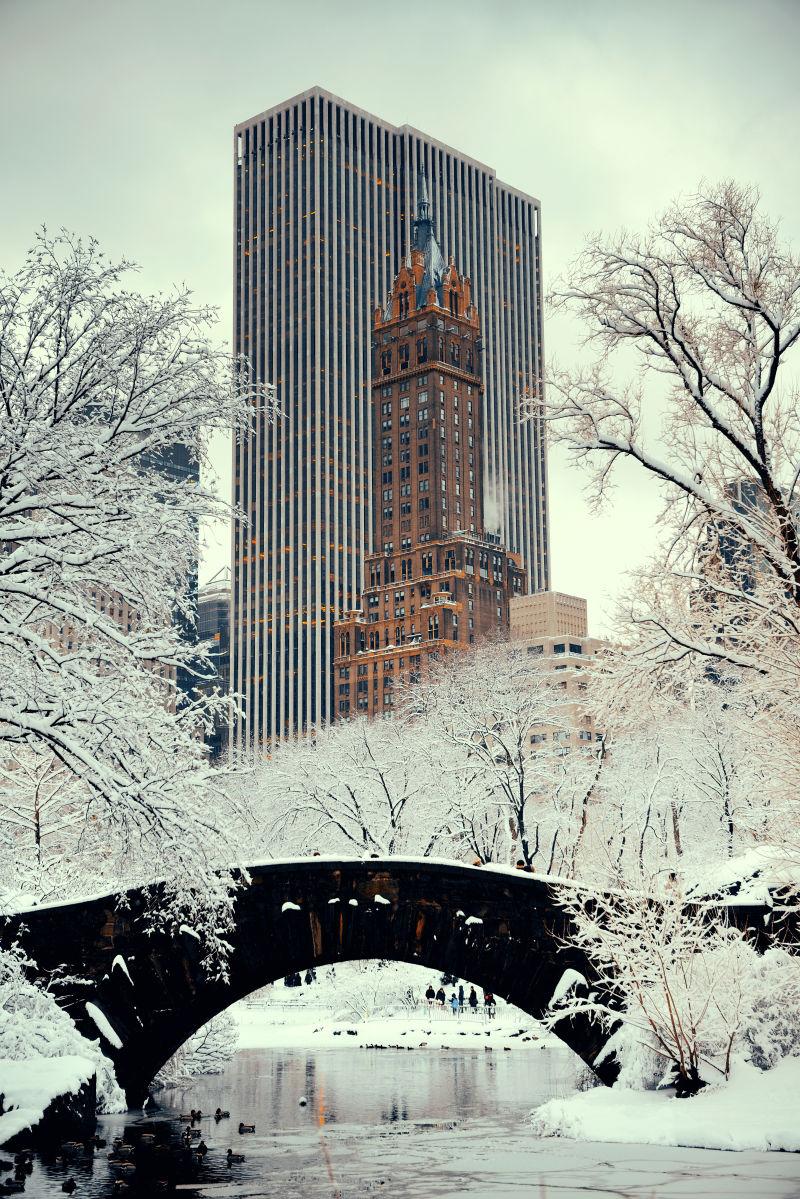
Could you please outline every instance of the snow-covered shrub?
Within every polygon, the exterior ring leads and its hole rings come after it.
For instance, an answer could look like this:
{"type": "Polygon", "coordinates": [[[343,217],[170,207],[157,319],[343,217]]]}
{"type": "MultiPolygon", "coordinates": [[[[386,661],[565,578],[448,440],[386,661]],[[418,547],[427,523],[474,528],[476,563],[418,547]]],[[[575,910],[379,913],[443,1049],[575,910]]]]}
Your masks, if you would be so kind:
{"type": "Polygon", "coordinates": [[[778,948],[771,948],[763,956],[753,955],[746,987],[746,1005],[742,1023],[741,1038],[745,1054],[752,1063],[762,1069],[769,1069],[784,1057],[800,1056],[800,958],[778,948]]]}
{"type": "Polygon", "coordinates": [[[221,1073],[235,1054],[238,1042],[238,1025],[229,1012],[223,1012],[198,1030],[169,1060],[159,1072],[154,1081],[156,1087],[168,1087],[180,1085],[190,1078],[198,1076],[221,1073]]]}
{"type": "MultiPolygon", "coordinates": [[[[98,1042],[90,1041],[81,1035],[70,1017],[57,1003],[52,993],[30,980],[26,974],[33,966],[20,949],[0,949],[0,1060],[23,1063],[36,1058],[80,1057],[90,1063],[97,1078],[98,1109],[102,1111],[124,1111],[126,1107],[125,1097],[117,1084],[112,1063],[101,1053],[98,1042]]],[[[13,1092],[9,1092],[6,1099],[13,1102],[13,1092]]],[[[0,1093],[6,1089],[0,1078],[0,1093]]]]}
{"type": "Polygon", "coordinates": [[[657,879],[651,878],[608,892],[564,894],[563,903],[573,922],[571,940],[585,952],[596,972],[589,987],[572,987],[556,992],[551,1008],[551,1024],[567,1014],[587,1014],[615,1034],[605,1052],[616,1052],[628,1085],[674,1084],[679,1094],[692,1094],[713,1078],[728,1077],[734,1052],[742,1037],[755,952],[743,933],[726,926],[719,905],[688,903],[677,880],[659,894],[657,879]],[[661,1062],[660,1079],[654,1061],[661,1062]],[[621,1020],[625,1031],[616,1027],[621,1020]]]}

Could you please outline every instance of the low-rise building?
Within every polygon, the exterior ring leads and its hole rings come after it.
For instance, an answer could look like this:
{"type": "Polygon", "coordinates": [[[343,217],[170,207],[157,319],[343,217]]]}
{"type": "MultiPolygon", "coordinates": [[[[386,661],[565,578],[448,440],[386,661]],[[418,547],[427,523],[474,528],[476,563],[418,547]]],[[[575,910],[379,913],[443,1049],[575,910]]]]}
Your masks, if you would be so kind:
{"type": "Polygon", "coordinates": [[[549,591],[528,595],[513,596],[510,601],[510,631],[512,640],[525,643],[528,654],[541,659],[543,666],[554,674],[554,685],[565,694],[564,720],[562,727],[538,726],[531,729],[530,740],[532,748],[555,739],[565,751],[571,748],[587,749],[604,738],[604,730],[598,728],[593,716],[586,710],[582,697],[587,690],[587,673],[606,643],[588,634],[587,601],[580,597],[549,591]]]}

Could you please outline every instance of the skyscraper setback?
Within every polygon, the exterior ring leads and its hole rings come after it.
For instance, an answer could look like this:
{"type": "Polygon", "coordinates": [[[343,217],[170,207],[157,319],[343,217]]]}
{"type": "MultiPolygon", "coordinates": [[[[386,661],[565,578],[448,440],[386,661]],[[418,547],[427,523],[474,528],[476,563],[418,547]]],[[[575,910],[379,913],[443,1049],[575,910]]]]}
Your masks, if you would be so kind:
{"type": "Polygon", "coordinates": [[[234,452],[235,499],[247,517],[234,531],[232,621],[233,689],[243,694],[247,721],[235,729],[234,748],[253,747],[335,717],[333,622],[356,606],[362,586],[362,564],[371,547],[371,476],[373,449],[370,411],[372,313],[384,300],[409,248],[418,173],[426,174],[442,247],[472,279],[473,296],[481,315],[486,530],[522,558],[532,591],[549,584],[545,451],[540,422],[518,423],[518,397],[534,386],[541,373],[540,218],[538,201],[499,182],[491,169],[406,126],[397,128],[315,88],[236,127],[234,145],[235,199],[234,346],[251,360],[258,379],[275,383],[280,417],[271,424],[259,419],[234,452]]]}

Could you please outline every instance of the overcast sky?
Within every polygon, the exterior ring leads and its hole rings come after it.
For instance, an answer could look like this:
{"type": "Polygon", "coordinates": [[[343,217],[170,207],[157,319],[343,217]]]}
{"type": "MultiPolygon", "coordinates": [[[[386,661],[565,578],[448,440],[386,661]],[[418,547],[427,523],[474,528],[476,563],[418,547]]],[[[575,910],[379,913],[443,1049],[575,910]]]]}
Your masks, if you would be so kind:
{"type": "MultiPolygon", "coordinates": [[[[316,84],[396,124],[408,123],[493,167],[502,180],[542,200],[545,283],[554,279],[590,231],[642,227],[671,197],[694,190],[700,180],[728,177],[759,184],[765,206],[798,243],[800,176],[797,153],[799,0],[668,0],[471,0],[288,2],[269,0],[0,0],[0,78],[1,264],[15,267],[40,223],[96,235],[110,254],[131,256],[142,265],[141,286],[154,289],[185,280],[203,300],[220,305],[225,331],[230,328],[232,203],[231,132],[234,124],[316,84]]],[[[589,597],[592,625],[601,632],[626,571],[642,560],[652,542],[658,500],[647,480],[625,476],[611,508],[598,518],[589,514],[575,470],[553,454],[550,475],[553,587],[589,597]]],[[[546,349],[566,365],[574,353],[580,331],[561,318],[546,322],[546,349]]],[[[221,540],[206,554],[205,577],[225,558],[221,540]]],[[[220,452],[223,486],[228,486],[227,454],[220,452]]]]}

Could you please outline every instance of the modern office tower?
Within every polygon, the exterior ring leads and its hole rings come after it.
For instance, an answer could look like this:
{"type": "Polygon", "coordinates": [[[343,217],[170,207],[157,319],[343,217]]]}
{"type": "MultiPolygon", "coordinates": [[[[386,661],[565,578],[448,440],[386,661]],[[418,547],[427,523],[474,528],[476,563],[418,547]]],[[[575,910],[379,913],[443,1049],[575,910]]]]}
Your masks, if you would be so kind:
{"type": "Polygon", "coordinates": [[[233,687],[243,695],[247,720],[235,729],[234,749],[253,748],[331,719],[337,712],[333,688],[333,622],[355,606],[361,591],[363,559],[371,547],[370,473],[372,463],[370,339],[373,309],[381,305],[408,250],[418,171],[426,173],[444,256],[453,255],[469,277],[482,321],[484,488],[487,529],[523,560],[531,589],[547,587],[549,578],[544,435],[541,421],[518,423],[518,400],[541,376],[540,219],[539,202],[500,182],[492,169],[407,126],[393,126],[315,87],[237,126],[234,133],[234,344],[251,362],[257,378],[274,384],[281,416],[271,423],[259,417],[234,451],[234,498],[248,519],[234,528],[232,617],[233,687]]]}
{"type": "Polygon", "coordinates": [[[588,635],[587,601],[583,598],[556,592],[544,592],[513,597],[510,602],[510,631],[512,641],[524,644],[529,655],[541,661],[543,669],[553,673],[553,682],[559,693],[564,692],[563,718],[558,727],[535,726],[530,731],[530,745],[534,749],[552,740],[556,742],[558,750],[565,753],[572,749],[589,749],[603,740],[604,734],[597,726],[593,716],[586,712],[582,696],[587,690],[586,672],[592,669],[596,658],[606,643],[588,635]]]}
{"type": "Polygon", "coordinates": [[[338,716],[377,715],[391,708],[397,681],[417,677],[427,656],[471,644],[480,637],[509,628],[509,597],[525,591],[525,569],[485,529],[483,487],[484,456],[480,326],[469,279],[460,275],[452,259],[446,265],[434,229],[423,175],[408,260],[399,271],[384,309],[375,310],[372,341],[373,511],[373,552],[366,556],[364,589],[360,607],[335,625],[335,679],[338,716]]]}
{"type": "MultiPolygon", "coordinates": [[[[230,658],[230,621],[231,575],[229,567],[224,567],[210,580],[199,588],[197,628],[199,640],[213,642],[212,659],[216,674],[206,685],[207,689],[215,688],[222,695],[229,694],[231,687],[230,658]]],[[[219,721],[211,734],[205,737],[211,759],[217,759],[228,746],[228,722],[219,721]]]]}

